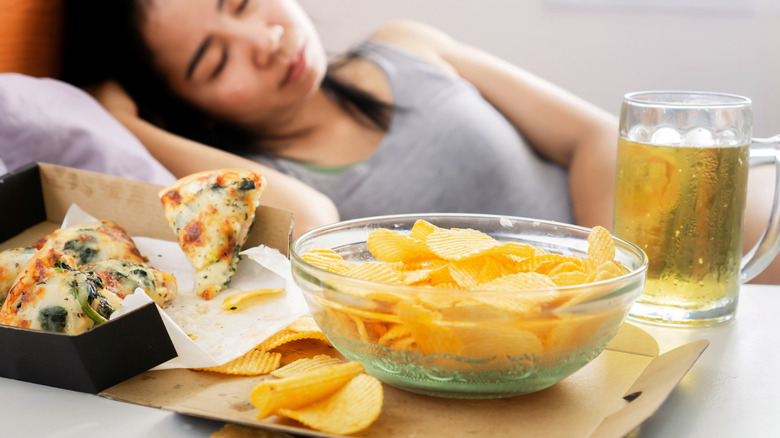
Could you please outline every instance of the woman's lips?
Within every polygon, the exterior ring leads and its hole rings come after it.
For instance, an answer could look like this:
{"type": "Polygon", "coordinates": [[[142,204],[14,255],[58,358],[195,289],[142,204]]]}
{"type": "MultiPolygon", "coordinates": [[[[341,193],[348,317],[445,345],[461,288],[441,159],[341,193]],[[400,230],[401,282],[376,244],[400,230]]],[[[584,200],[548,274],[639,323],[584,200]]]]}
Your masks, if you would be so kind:
{"type": "Polygon", "coordinates": [[[306,66],[305,51],[305,47],[301,47],[298,51],[288,67],[286,74],[280,86],[283,87],[288,84],[295,81],[305,70],[306,66]]]}

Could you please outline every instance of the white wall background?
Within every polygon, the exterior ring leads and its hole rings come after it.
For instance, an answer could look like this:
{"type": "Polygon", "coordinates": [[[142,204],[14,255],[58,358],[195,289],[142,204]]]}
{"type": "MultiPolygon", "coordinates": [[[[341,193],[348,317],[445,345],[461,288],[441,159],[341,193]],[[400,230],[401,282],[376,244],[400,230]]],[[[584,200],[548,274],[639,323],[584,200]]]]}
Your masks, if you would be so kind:
{"type": "Polygon", "coordinates": [[[327,51],[340,52],[359,40],[388,20],[402,18],[419,20],[439,28],[459,40],[474,45],[510,61],[563,87],[613,113],[618,114],[622,96],[625,92],[652,89],[684,89],[727,92],[749,96],[754,102],[754,135],[765,137],[780,133],[780,0],[300,0],[320,31],[327,51]]]}

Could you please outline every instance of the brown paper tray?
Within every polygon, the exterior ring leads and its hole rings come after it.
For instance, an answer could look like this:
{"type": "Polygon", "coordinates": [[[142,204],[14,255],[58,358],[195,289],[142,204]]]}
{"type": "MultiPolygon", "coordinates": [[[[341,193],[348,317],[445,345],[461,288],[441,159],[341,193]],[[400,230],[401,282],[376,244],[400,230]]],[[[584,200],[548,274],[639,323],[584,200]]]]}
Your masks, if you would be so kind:
{"type": "MultiPolygon", "coordinates": [[[[585,367],[554,386],[530,395],[491,400],[462,400],[431,397],[415,394],[384,385],[384,407],[379,419],[368,429],[353,436],[381,438],[405,436],[446,437],[472,435],[498,437],[516,435],[554,437],[624,437],[654,413],[710,343],[702,340],[681,346],[659,356],[657,342],[648,333],[633,325],[625,324],[604,352],[585,367]]],[[[100,396],[200,417],[315,437],[334,436],[310,430],[291,420],[275,417],[259,420],[255,418],[256,409],[249,403],[249,396],[256,382],[267,377],[236,377],[189,370],[169,370],[165,371],[150,371],[103,391],[100,396]]],[[[337,355],[334,349],[312,341],[299,341],[289,344],[284,352],[285,362],[322,353],[337,355]]]]}

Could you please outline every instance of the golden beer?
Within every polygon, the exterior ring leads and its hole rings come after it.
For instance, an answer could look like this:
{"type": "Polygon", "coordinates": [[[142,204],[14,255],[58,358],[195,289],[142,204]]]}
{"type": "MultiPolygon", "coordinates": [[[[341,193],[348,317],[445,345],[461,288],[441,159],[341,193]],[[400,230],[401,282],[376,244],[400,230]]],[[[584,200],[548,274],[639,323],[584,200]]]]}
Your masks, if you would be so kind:
{"type": "MultiPolygon", "coordinates": [[[[642,248],[649,257],[649,265],[644,293],[636,304],[669,309],[693,315],[706,315],[709,310],[734,309],[740,284],[740,265],[742,257],[743,221],[749,165],[749,145],[721,147],[661,146],[633,142],[620,137],[618,147],[614,234],[642,248]]],[[[695,324],[709,322],[706,317],[687,318],[680,316],[676,322],[695,324]]],[[[663,317],[658,317],[658,322],[663,322],[663,317]]]]}

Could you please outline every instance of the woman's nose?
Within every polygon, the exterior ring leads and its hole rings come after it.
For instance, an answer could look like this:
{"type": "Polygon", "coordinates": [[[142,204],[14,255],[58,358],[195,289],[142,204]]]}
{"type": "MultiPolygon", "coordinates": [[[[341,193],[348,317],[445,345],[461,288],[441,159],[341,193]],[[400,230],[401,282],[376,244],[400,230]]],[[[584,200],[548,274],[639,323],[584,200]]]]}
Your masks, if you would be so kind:
{"type": "Polygon", "coordinates": [[[263,67],[268,65],[281,47],[281,42],[284,32],[284,28],[280,25],[269,25],[254,33],[250,38],[250,42],[254,60],[257,65],[263,67]]]}

